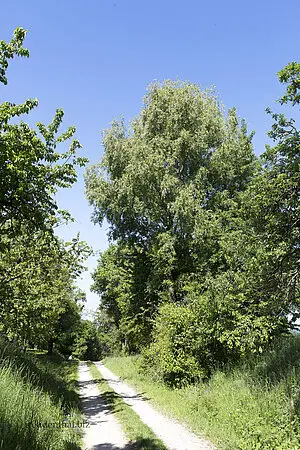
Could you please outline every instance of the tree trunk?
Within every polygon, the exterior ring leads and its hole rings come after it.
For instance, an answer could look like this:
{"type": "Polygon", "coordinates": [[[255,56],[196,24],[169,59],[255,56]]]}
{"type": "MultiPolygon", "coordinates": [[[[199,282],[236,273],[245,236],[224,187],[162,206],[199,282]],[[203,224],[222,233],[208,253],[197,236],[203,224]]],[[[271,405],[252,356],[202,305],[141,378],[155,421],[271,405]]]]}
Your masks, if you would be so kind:
{"type": "Polygon", "coordinates": [[[54,341],[55,340],[51,339],[48,341],[48,355],[52,355],[53,351],[53,347],[54,341]]]}

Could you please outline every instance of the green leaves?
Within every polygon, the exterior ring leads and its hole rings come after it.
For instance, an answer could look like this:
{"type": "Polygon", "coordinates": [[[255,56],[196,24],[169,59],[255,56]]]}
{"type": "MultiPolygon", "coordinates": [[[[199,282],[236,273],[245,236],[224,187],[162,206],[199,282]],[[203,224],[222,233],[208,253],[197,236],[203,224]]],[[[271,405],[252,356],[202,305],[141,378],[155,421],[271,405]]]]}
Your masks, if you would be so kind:
{"type": "MultiPolygon", "coordinates": [[[[66,131],[59,134],[59,129],[62,123],[64,114],[62,109],[58,109],[51,123],[47,126],[39,122],[37,126],[39,133],[22,121],[12,123],[12,119],[28,113],[39,104],[36,99],[26,101],[19,106],[5,101],[0,107],[0,223],[1,227],[0,236],[0,246],[3,245],[2,234],[13,233],[10,221],[15,220],[14,230],[21,227],[27,226],[29,230],[34,231],[47,228],[49,223],[47,218],[56,216],[58,207],[53,196],[60,187],[70,187],[77,179],[76,167],[85,165],[88,159],[77,156],[77,150],[81,148],[81,144],[74,138],[76,127],[71,127],[66,131]],[[66,142],[72,140],[68,150],[62,153],[56,151],[57,144],[66,142]],[[15,222],[18,217],[19,225],[15,222]]],[[[0,45],[0,59],[3,67],[2,76],[3,78],[8,64],[8,60],[17,55],[22,56],[28,56],[28,51],[21,46],[27,32],[19,28],[14,32],[14,37],[8,45],[2,41],[0,45]]]]}
{"type": "MultiPolygon", "coordinates": [[[[149,334],[152,328],[152,343],[146,357],[167,380],[176,383],[185,378],[191,380],[197,373],[208,374],[215,364],[223,364],[250,353],[259,353],[277,335],[287,331],[298,317],[299,303],[299,242],[300,234],[299,199],[300,135],[294,119],[287,119],[283,114],[271,113],[274,121],[269,136],[275,140],[275,147],[269,147],[259,160],[255,158],[251,142],[254,133],[248,134],[245,121],[240,121],[234,108],[225,114],[213,91],[202,91],[195,84],[167,81],[150,85],[141,113],[135,118],[127,132],[123,121],[116,122],[105,132],[103,141],[105,152],[101,162],[87,171],[86,178],[87,197],[94,210],[93,221],[102,224],[105,218],[110,226],[110,240],[116,242],[101,256],[95,276],[94,288],[101,296],[101,306],[113,319],[130,352],[149,345],[149,334]]],[[[279,80],[288,86],[279,103],[299,105],[300,65],[292,62],[278,74],[279,80]]]]}
{"type": "Polygon", "coordinates": [[[59,319],[74,298],[75,292],[75,280],[84,270],[84,261],[91,252],[86,244],[75,239],[70,243],[65,244],[51,233],[41,232],[28,236],[25,231],[19,237],[9,241],[10,246],[1,252],[0,273],[0,293],[1,305],[0,314],[3,332],[10,336],[24,339],[44,345],[48,338],[52,337],[59,319]]]}
{"type": "Polygon", "coordinates": [[[27,31],[20,27],[18,27],[14,32],[14,36],[8,44],[4,41],[0,41],[0,83],[7,84],[6,71],[8,67],[9,60],[16,56],[29,57],[29,51],[23,47],[23,42],[25,38],[27,31]]]}
{"type": "MultiPolygon", "coordinates": [[[[274,148],[269,146],[262,156],[263,170],[254,180],[245,202],[250,206],[250,212],[251,224],[254,224],[257,233],[264,243],[268,261],[265,267],[264,277],[266,284],[264,288],[265,295],[269,297],[274,309],[278,311],[278,322],[284,322],[287,328],[287,317],[299,307],[299,263],[300,259],[299,248],[299,225],[300,221],[299,196],[300,176],[299,178],[300,148],[299,132],[296,127],[295,119],[287,119],[283,113],[271,113],[274,121],[269,135],[275,142],[274,148]]],[[[298,93],[299,87],[300,65],[294,62],[289,64],[282,70],[278,74],[279,81],[287,85],[285,93],[279,101],[281,105],[289,104],[295,107],[299,104],[299,97],[298,93]]],[[[290,326],[294,326],[292,322],[290,326]]]]}
{"type": "Polygon", "coordinates": [[[167,81],[161,84],[152,84],[145,98],[143,111],[132,123],[130,130],[126,131],[123,122],[115,123],[104,134],[105,153],[101,163],[89,169],[86,175],[87,198],[94,208],[94,221],[101,224],[105,218],[110,223],[110,238],[118,241],[101,257],[95,276],[95,287],[102,299],[101,307],[107,309],[124,335],[131,350],[149,343],[149,326],[155,318],[161,304],[165,302],[186,303],[186,287],[193,278],[205,289],[205,280],[210,273],[216,274],[226,266],[220,247],[221,239],[230,228],[224,225],[231,219],[233,209],[238,204],[240,195],[253,175],[255,163],[251,142],[252,135],[248,135],[244,122],[240,125],[234,109],[225,115],[212,91],[201,91],[199,87],[188,83],[167,81]],[[130,269],[125,266],[126,254],[133,257],[130,269]],[[143,338],[137,346],[137,334],[143,338]]]}
{"type": "Polygon", "coordinates": [[[300,86],[300,64],[296,62],[291,62],[283,69],[278,73],[278,78],[281,83],[287,84],[287,88],[285,93],[280,100],[280,103],[283,104],[291,102],[293,106],[300,103],[300,96],[299,92],[300,86]]]}
{"type": "MultiPolygon", "coordinates": [[[[38,106],[38,101],[29,99],[19,106],[6,101],[0,105],[0,295],[0,307],[1,329],[8,336],[45,346],[47,339],[54,340],[60,318],[72,304],[76,310],[75,279],[84,271],[84,262],[91,252],[87,244],[79,240],[79,236],[69,243],[64,244],[54,234],[54,227],[63,220],[70,220],[70,214],[66,211],[60,211],[54,196],[59,188],[72,186],[77,179],[76,167],[86,165],[87,159],[77,155],[77,151],[82,145],[75,139],[76,127],[70,127],[64,132],[60,132],[64,114],[62,109],[58,109],[49,125],[37,123],[37,130],[33,129],[22,120],[16,121],[18,117],[29,113],[38,106]],[[58,144],[69,142],[69,148],[62,152],[57,151],[58,144]]],[[[21,27],[15,30],[13,39],[8,43],[0,41],[0,82],[7,84],[6,72],[9,60],[16,56],[29,56],[29,51],[22,47],[26,32],[21,27]]]]}

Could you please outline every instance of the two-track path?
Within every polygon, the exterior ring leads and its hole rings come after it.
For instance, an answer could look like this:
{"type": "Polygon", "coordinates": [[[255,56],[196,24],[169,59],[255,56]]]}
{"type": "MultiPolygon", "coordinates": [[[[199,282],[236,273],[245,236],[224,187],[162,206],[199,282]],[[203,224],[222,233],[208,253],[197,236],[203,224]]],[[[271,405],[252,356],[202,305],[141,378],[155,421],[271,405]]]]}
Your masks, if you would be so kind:
{"type": "MultiPolygon", "coordinates": [[[[119,394],[128,405],[139,415],[141,419],[164,443],[169,450],[213,450],[214,448],[208,441],[198,437],[187,429],[186,427],[175,420],[168,418],[155,409],[140,395],[133,389],[123,382],[100,362],[94,363],[103,377],[114,391],[119,394]]],[[[83,411],[87,419],[92,424],[86,430],[85,445],[84,449],[93,450],[113,450],[129,448],[125,437],[118,423],[102,400],[96,385],[92,383],[87,366],[82,362],[79,367],[79,378],[81,385],[81,392],[83,403],[83,411]]]]}

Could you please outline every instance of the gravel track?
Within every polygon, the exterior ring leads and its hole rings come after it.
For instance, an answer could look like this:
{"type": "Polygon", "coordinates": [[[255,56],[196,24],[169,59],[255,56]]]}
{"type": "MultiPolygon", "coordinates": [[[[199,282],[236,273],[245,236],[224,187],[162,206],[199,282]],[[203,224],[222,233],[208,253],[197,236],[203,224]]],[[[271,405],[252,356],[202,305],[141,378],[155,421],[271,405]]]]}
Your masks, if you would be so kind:
{"type": "Polygon", "coordinates": [[[144,399],[142,395],[138,394],[135,390],[123,382],[100,362],[96,362],[95,365],[103,377],[114,391],[121,396],[126,403],[138,414],[143,422],[151,428],[154,433],[161,439],[169,450],[214,450],[213,445],[206,440],[199,437],[189,431],[186,427],[175,420],[168,418],[153,408],[148,401],[144,399]]]}
{"type": "Polygon", "coordinates": [[[89,425],[85,430],[84,443],[83,450],[108,450],[129,449],[128,442],[122,430],[120,425],[108,408],[108,406],[101,397],[96,383],[92,378],[89,372],[89,368],[86,364],[81,362],[79,365],[79,376],[80,396],[85,417],[85,418],[89,425]]]}

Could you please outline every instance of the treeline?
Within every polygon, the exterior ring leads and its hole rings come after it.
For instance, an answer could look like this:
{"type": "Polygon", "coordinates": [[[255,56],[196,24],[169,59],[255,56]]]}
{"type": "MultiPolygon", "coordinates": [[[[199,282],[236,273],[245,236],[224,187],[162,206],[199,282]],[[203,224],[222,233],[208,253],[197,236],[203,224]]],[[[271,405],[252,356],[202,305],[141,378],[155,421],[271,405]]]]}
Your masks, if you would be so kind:
{"type": "MultiPolygon", "coordinates": [[[[86,180],[87,197],[94,210],[93,221],[100,224],[106,219],[110,225],[110,247],[101,255],[94,277],[93,289],[101,296],[99,315],[110,319],[112,334],[128,353],[143,352],[147,367],[167,382],[174,384],[208,377],[215,367],[233,362],[248,354],[262,352],[275,337],[295,329],[299,313],[300,212],[299,207],[300,180],[299,163],[300,134],[294,120],[267,110],[274,123],[269,134],[275,145],[267,147],[259,158],[255,156],[252,143],[253,133],[248,132],[244,120],[240,121],[234,108],[226,113],[212,90],[201,91],[199,87],[190,83],[166,81],[151,85],[144,101],[144,108],[127,129],[123,121],[115,122],[104,134],[104,155],[100,163],[88,169],[86,180]]],[[[279,104],[299,108],[300,64],[290,63],[278,74],[279,80],[286,88],[279,104]]]]}
{"type": "MultiPolygon", "coordinates": [[[[75,279],[85,270],[84,263],[91,251],[85,242],[80,241],[78,235],[70,242],[64,242],[55,235],[55,228],[70,219],[68,211],[60,211],[55,200],[55,195],[58,189],[71,187],[77,180],[76,168],[87,164],[87,159],[77,155],[81,145],[74,137],[76,130],[74,126],[61,133],[60,129],[64,113],[59,109],[49,125],[37,123],[37,129],[33,129],[22,120],[17,118],[30,113],[38,104],[37,100],[30,99],[19,105],[6,101],[0,105],[0,299],[0,332],[6,339],[22,343],[23,347],[34,346],[52,351],[54,343],[65,354],[70,354],[82,329],[87,326],[81,322],[81,311],[85,294],[76,288],[75,279]],[[57,150],[58,144],[62,144],[63,152],[57,150]]],[[[7,85],[6,73],[10,60],[17,56],[28,57],[30,52],[22,46],[27,31],[17,27],[11,42],[0,41],[0,84],[7,85]]]]}

